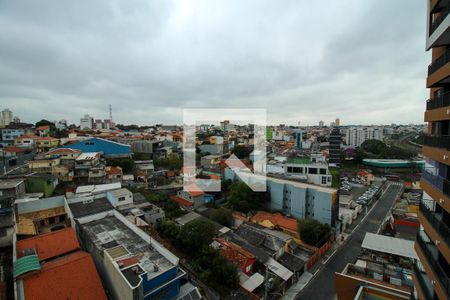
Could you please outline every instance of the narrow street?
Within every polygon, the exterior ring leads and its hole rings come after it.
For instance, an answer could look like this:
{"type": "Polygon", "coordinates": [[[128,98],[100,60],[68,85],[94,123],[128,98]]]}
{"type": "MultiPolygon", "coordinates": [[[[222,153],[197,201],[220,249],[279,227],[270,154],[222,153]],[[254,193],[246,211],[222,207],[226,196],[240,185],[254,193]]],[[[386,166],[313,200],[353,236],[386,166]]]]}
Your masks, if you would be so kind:
{"type": "Polygon", "coordinates": [[[402,188],[402,182],[390,182],[386,189],[368,214],[356,228],[346,241],[317,273],[316,275],[298,295],[294,299],[335,299],[334,274],[343,270],[347,263],[354,263],[360,253],[362,242],[367,231],[368,232],[377,233],[380,226],[390,209],[393,205],[398,194],[402,188]]]}

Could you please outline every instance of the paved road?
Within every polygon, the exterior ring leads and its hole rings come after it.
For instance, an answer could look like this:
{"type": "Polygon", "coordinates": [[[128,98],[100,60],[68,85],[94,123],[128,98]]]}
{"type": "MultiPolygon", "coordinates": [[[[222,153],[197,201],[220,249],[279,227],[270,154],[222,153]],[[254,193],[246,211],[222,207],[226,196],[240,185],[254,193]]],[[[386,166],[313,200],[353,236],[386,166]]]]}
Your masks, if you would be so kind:
{"type": "Polygon", "coordinates": [[[354,263],[359,255],[361,250],[361,245],[366,232],[377,233],[379,227],[389,211],[402,187],[401,182],[390,182],[385,191],[364,220],[360,224],[348,238],[345,244],[337,250],[333,256],[319,272],[309,283],[294,299],[326,299],[335,299],[334,276],[334,272],[341,272],[348,263],[354,263]]]}

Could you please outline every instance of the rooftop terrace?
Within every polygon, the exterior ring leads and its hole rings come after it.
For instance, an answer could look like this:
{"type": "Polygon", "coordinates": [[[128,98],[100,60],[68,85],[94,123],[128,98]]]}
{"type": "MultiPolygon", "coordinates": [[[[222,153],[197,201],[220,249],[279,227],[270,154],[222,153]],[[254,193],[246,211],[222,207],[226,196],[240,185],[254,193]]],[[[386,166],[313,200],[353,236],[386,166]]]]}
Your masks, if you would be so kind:
{"type": "MultiPolygon", "coordinates": [[[[148,281],[176,266],[168,260],[161,252],[156,250],[156,246],[143,239],[142,237],[132,230],[123,222],[114,216],[108,216],[104,218],[88,222],[82,225],[83,230],[98,250],[107,252],[113,261],[119,265],[119,269],[131,285],[135,287],[140,283],[142,274],[147,273],[148,281]]],[[[166,249],[162,248],[162,251],[166,251],[169,253],[166,249]]]]}

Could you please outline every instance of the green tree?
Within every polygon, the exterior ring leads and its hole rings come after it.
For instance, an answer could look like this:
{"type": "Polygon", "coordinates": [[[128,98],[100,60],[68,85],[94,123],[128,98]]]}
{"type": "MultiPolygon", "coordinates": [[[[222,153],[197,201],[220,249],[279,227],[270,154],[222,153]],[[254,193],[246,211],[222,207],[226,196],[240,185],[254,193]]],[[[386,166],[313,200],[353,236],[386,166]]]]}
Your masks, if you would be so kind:
{"type": "Polygon", "coordinates": [[[208,247],[211,242],[215,234],[215,228],[213,224],[209,221],[202,219],[196,219],[182,227],[181,232],[180,230],[181,243],[186,251],[189,255],[194,256],[198,255],[204,248],[208,247]]]}
{"type": "Polygon", "coordinates": [[[107,159],[107,165],[112,166],[120,166],[122,169],[124,173],[125,173],[133,171],[134,167],[134,161],[130,158],[114,158],[110,159],[107,159]]]}
{"type": "Polygon", "coordinates": [[[234,181],[230,186],[229,191],[227,197],[227,204],[229,208],[240,211],[244,213],[248,213],[250,211],[265,209],[267,203],[268,197],[267,192],[255,192],[244,183],[239,181],[234,181]]]}
{"type": "Polygon", "coordinates": [[[232,150],[231,152],[239,158],[241,159],[248,158],[250,154],[252,151],[251,147],[243,145],[236,145],[232,150]]]}
{"type": "Polygon", "coordinates": [[[325,241],[329,236],[331,231],[331,227],[327,224],[323,224],[316,220],[312,219],[306,219],[302,220],[299,220],[298,224],[298,228],[300,235],[301,240],[310,245],[315,246],[322,246],[318,243],[325,241]]]}
{"type": "Polygon", "coordinates": [[[223,207],[219,207],[221,208],[216,209],[212,215],[211,218],[215,221],[224,226],[230,227],[232,225],[233,221],[232,213],[231,210],[227,209],[223,207]]]}

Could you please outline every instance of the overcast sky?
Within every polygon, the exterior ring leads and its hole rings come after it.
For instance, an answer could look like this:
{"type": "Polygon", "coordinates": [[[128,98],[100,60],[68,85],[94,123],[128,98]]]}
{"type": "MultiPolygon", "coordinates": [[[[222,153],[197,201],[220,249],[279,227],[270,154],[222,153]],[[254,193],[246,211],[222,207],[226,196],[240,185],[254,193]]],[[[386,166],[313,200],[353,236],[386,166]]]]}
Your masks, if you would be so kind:
{"type": "Polygon", "coordinates": [[[85,113],[101,119],[108,118],[108,105],[112,104],[114,121],[129,124],[182,123],[182,108],[267,108],[268,123],[315,125],[322,119],[327,124],[339,116],[343,124],[422,123],[428,93],[425,87],[426,70],[431,55],[425,49],[426,0],[325,0],[265,1],[261,0],[145,1],[31,1],[0,1],[0,109],[9,108],[24,121],[35,122],[43,118],[51,120],[66,119],[71,123],[79,124],[79,118],[85,113]]]}

